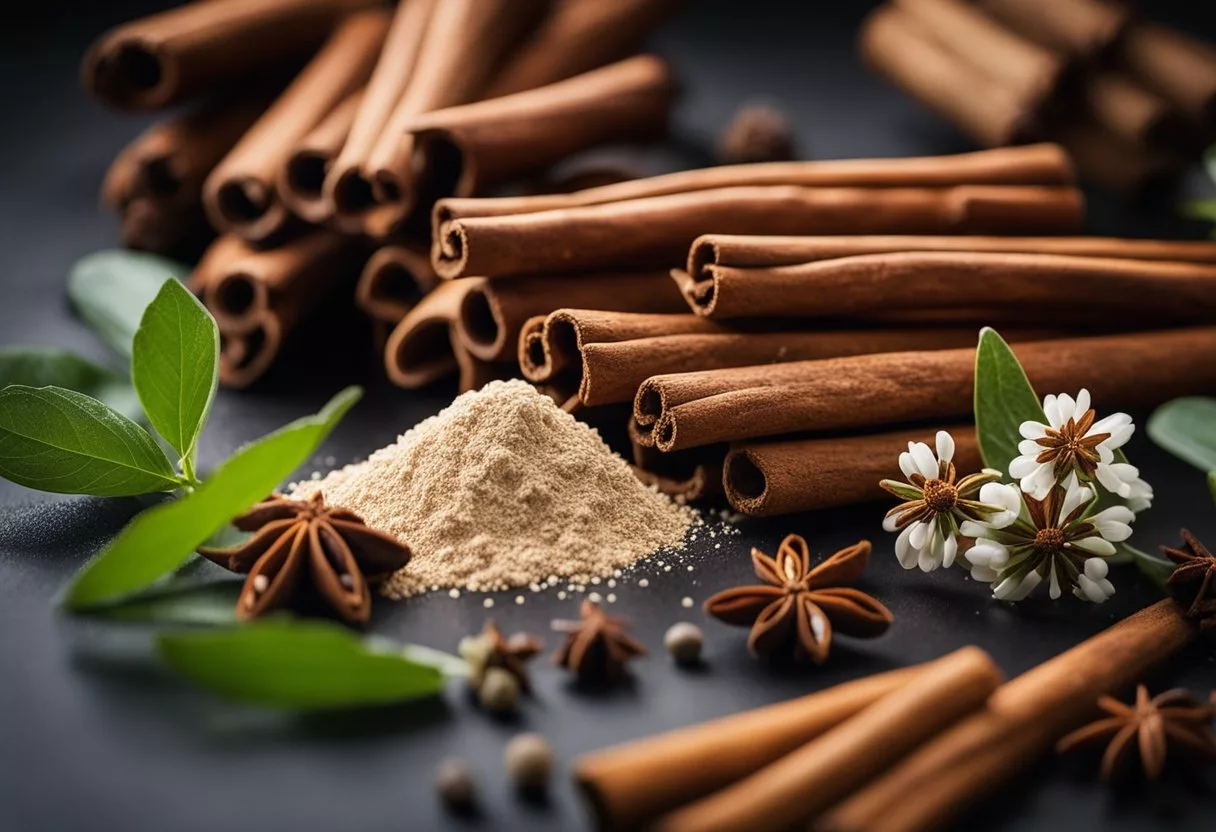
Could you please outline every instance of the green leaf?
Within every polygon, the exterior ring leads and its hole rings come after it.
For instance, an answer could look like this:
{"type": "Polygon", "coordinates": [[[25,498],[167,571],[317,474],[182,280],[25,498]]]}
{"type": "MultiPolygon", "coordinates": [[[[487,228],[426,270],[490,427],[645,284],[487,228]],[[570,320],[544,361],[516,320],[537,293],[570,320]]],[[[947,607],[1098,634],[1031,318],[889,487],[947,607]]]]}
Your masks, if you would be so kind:
{"type": "Polygon", "coordinates": [[[1214,500],[1216,500],[1216,471],[1212,471],[1208,473],[1208,486],[1214,500]]]}
{"type": "Polygon", "coordinates": [[[1181,205],[1181,212],[1185,217],[1198,220],[1216,222],[1216,200],[1192,200],[1181,205]]]}
{"type": "Polygon", "coordinates": [[[1116,545],[1117,554],[1133,561],[1139,570],[1160,587],[1163,587],[1175,568],[1175,564],[1167,559],[1150,554],[1123,542],[1116,545]]]}
{"type": "Polygon", "coordinates": [[[1203,157],[1204,168],[1210,180],[1216,184],[1216,144],[1208,147],[1205,151],[1203,157]]]}
{"type": "Polygon", "coordinates": [[[64,602],[70,609],[79,610],[111,602],[145,588],[183,563],[192,553],[230,520],[266,496],[310,457],[362,393],[354,386],[339,393],[317,414],[301,418],[239,450],[195,490],[179,499],[152,508],[136,517],[100,555],[85,565],[67,591],[64,602]]]}
{"type": "Polygon", "coordinates": [[[172,582],[156,586],[115,604],[94,608],[88,611],[89,615],[107,620],[138,623],[193,625],[228,625],[236,623],[235,609],[243,584],[241,580],[221,579],[201,583],[197,581],[172,582]]]}
{"type": "Polygon", "coordinates": [[[192,460],[197,440],[202,431],[217,388],[219,357],[219,334],[215,322],[200,302],[176,280],[165,282],[155,298],[146,310],[134,339],[132,362],[133,382],[152,425],[186,461],[192,460]]]}
{"type": "Polygon", "coordinates": [[[445,682],[440,668],[399,651],[386,652],[369,645],[347,630],[328,622],[273,619],[221,631],[161,634],[155,641],[160,655],[173,670],[198,685],[224,697],[253,704],[297,710],[311,710],[376,706],[403,702],[440,693],[445,682]]]}
{"type": "Polygon", "coordinates": [[[35,387],[56,386],[91,396],[108,405],[118,412],[134,421],[141,421],[145,417],[136,392],[126,379],[113,371],[86,360],[72,353],[55,348],[37,347],[13,347],[0,349],[0,389],[12,385],[35,387]]]}
{"type": "Polygon", "coordinates": [[[180,485],[172,465],[152,436],[137,424],[106,405],[86,395],[57,387],[35,388],[13,384],[0,392],[0,475],[21,485],[49,492],[106,496],[125,496],[175,490],[180,485]]]}
{"type": "Polygon", "coordinates": [[[1204,397],[1187,397],[1173,400],[1161,406],[1151,416],[1147,424],[1148,435],[1158,445],[1172,454],[1205,471],[1216,469],[1216,399],[1204,397]]]}
{"type": "Polygon", "coordinates": [[[1017,447],[1021,439],[1019,428],[1024,421],[1047,422],[1040,401],[1012,350],[996,331],[987,327],[981,330],[976,355],[974,406],[978,441],[982,457],[986,466],[1007,473],[1010,463],[1018,454],[1017,447]]]}
{"type": "Polygon", "coordinates": [[[73,266],[68,281],[68,294],[77,312],[117,354],[125,359],[131,357],[133,340],[145,308],[152,302],[166,280],[173,278],[184,280],[190,273],[190,267],[172,260],[148,253],[124,250],[105,250],[84,257],[73,266]]]}

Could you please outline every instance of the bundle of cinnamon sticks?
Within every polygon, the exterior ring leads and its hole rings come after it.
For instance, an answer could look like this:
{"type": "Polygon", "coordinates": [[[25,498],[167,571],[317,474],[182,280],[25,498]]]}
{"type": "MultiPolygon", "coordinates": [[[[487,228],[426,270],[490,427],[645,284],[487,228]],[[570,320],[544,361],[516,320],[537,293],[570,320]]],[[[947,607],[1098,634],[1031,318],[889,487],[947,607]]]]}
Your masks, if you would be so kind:
{"type": "MultiPolygon", "coordinates": [[[[196,0],[174,9],[120,26],[100,36],[83,59],[82,81],[100,100],[122,110],[153,110],[184,104],[188,109],[149,129],[116,158],[103,187],[103,203],[120,216],[123,241],[128,246],[191,259],[208,246],[190,282],[218,320],[224,340],[222,382],[235,387],[250,384],[272,364],[285,337],[332,296],[354,297],[382,329],[397,324],[438,282],[428,260],[430,207],[442,196],[470,197],[538,174],[569,155],[599,144],[649,140],[663,136],[676,89],[672,73],[660,57],[631,54],[676,3],[669,0],[401,0],[393,10],[378,0],[196,0]]],[[[453,318],[447,317],[442,337],[426,342],[426,364],[461,367],[469,380],[491,376],[502,362],[452,350],[453,318]]]]}
{"type": "Polygon", "coordinates": [[[1166,183],[1216,135],[1216,46],[1136,16],[1122,0],[889,0],[865,21],[858,44],[863,58],[874,69],[987,147],[1048,138],[1064,144],[1085,176],[1116,192],[1135,195],[1166,183]]]}

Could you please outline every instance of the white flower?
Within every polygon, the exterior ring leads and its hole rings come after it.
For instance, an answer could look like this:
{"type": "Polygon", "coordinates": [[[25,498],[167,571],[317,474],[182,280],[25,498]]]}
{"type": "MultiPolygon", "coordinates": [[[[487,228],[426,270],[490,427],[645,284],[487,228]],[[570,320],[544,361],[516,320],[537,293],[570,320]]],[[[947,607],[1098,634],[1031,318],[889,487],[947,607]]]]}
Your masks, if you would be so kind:
{"type": "MultiPolygon", "coordinates": [[[[1054,485],[1042,501],[1011,486],[995,486],[1013,490],[1025,504],[1026,514],[1003,528],[986,527],[982,521],[964,523],[960,532],[976,538],[976,544],[965,555],[974,579],[990,582],[996,599],[1014,602],[1024,599],[1042,583],[1047,582],[1051,599],[1061,598],[1064,586],[1069,586],[1076,597],[1099,603],[1114,594],[1114,587],[1107,579],[1107,564],[1103,559],[1116,553],[1114,544],[1130,537],[1135,514],[1126,506],[1113,506],[1086,518],[1085,513],[1094,496],[1092,490],[1070,477],[1066,485],[1054,485]]],[[[1007,500],[1007,494],[998,495],[994,489],[989,495],[994,502],[1007,500]]]]}
{"type": "Polygon", "coordinates": [[[884,480],[879,484],[887,491],[905,501],[890,510],[884,519],[884,530],[900,533],[894,545],[897,558],[905,569],[919,568],[926,572],[952,565],[957,555],[960,524],[981,521],[998,528],[1012,523],[1017,515],[1009,500],[989,502],[984,496],[999,478],[1001,472],[990,469],[956,480],[957,474],[953,461],[955,442],[948,432],[940,431],[936,434],[936,454],[926,443],[909,443],[907,451],[900,454],[899,467],[908,481],[884,480]]]}
{"type": "Polygon", "coordinates": [[[1065,483],[1071,475],[1085,481],[1097,480],[1104,488],[1125,499],[1131,496],[1133,479],[1138,479],[1138,473],[1132,466],[1114,462],[1114,451],[1126,444],[1135,430],[1131,417],[1124,413],[1116,413],[1098,421],[1090,405],[1090,393],[1083,388],[1074,399],[1066,394],[1046,396],[1042,405],[1049,424],[1030,421],[1021,424],[1019,431],[1023,439],[1018,445],[1019,455],[1010,462],[1010,475],[1019,480],[1022,490],[1038,500],[1044,500],[1053,486],[1065,483]]]}

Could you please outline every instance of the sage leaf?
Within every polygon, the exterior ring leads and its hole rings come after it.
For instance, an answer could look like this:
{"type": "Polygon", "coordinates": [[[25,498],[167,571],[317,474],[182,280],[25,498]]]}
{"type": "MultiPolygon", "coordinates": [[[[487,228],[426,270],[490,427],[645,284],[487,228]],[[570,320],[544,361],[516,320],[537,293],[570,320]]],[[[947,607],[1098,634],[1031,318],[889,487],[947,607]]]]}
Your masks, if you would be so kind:
{"type": "Polygon", "coordinates": [[[1047,422],[1041,403],[1012,350],[995,330],[985,327],[980,333],[976,356],[974,404],[978,443],[985,466],[1007,473],[1011,462],[1018,454],[1017,446],[1021,440],[1019,426],[1026,421],[1047,422]]]}
{"type": "Polygon", "coordinates": [[[1216,500],[1216,471],[1212,471],[1208,473],[1208,484],[1210,492],[1214,500],[1216,500]]]}
{"type": "Polygon", "coordinates": [[[244,582],[238,579],[219,579],[205,582],[193,581],[172,582],[158,585],[114,604],[89,610],[91,616],[111,621],[135,623],[216,626],[236,624],[235,610],[244,582]]]}
{"type": "Polygon", "coordinates": [[[103,403],[84,394],[53,386],[37,388],[14,384],[0,391],[0,475],[21,485],[49,492],[103,496],[129,496],[177,489],[180,484],[169,460],[151,435],[134,422],[103,403]]]}
{"type": "Polygon", "coordinates": [[[190,274],[190,266],[149,253],[118,249],[96,252],[81,259],[73,267],[68,278],[68,294],[78,314],[121,358],[129,359],[132,354],[134,337],[145,309],[157,295],[165,281],[172,278],[183,280],[190,274]]]}
{"type": "Polygon", "coordinates": [[[1157,445],[1192,465],[1206,472],[1216,469],[1216,399],[1204,397],[1186,397],[1170,401],[1158,408],[1152,415],[1147,424],[1148,435],[1157,445]]]}
{"type": "Polygon", "coordinates": [[[12,385],[35,387],[56,386],[93,397],[134,421],[143,421],[144,414],[137,395],[131,384],[122,376],[108,368],[95,364],[67,351],[46,347],[13,347],[0,349],[0,389],[12,385]]]}
{"type": "Polygon", "coordinates": [[[368,643],[338,625],[320,621],[271,619],[233,628],[216,631],[159,634],[155,648],[170,668],[190,681],[225,698],[258,705],[295,710],[312,710],[380,706],[435,695],[442,690],[445,677],[440,667],[398,649],[390,652],[368,643]]]}
{"type": "Polygon", "coordinates": [[[218,382],[219,334],[215,321],[199,301],[175,279],[165,282],[145,311],[134,339],[132,359],[132,376],[135,388],[152,425],[189,465],[215,395],[218,382]]]}
{"type": "Polygon", "coordinates": [[[351,386],[334,397],[317,414],[304,417],[240,449],[194,491],[177,500],[158,505],[138,515],[111,544],[81,570],[67,590],[63,602],[69,609],[80,610],[111,602],[143,589],[181,565],[200,546],[232,519],[270,493],[287,477],[307,460],[361,395],[361,389],[351,386]]]}

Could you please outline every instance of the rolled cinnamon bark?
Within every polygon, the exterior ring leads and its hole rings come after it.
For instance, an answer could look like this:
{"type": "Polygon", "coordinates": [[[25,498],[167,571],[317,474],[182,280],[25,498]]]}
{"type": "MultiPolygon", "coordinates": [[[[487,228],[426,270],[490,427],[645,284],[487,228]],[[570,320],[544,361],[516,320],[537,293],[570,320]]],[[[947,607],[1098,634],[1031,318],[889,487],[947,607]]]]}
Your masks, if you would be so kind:
{"type": "Polygon", "coordinates": [[[856,255],[908,251],[941,251],[1018,252],[1142,260],[1161,260],[1216,264],[1216,243],[1208,241],[1185,241],[1095,237],[1006,237],[917,235],[795,236],[702,235],[690,247],[686,272],[699,282],[713,279],[708,267],[721,266],[741,268],[783,266],[856,255]]]}
{"type": "Polygon", "coordinates": [[[1090,73],[1081,84],[1081,98],[1092,118],[1116,136],[1130,143],[1149,145],[1182,145],[1187,139],[1188,126],[1166,99],[1150,91],[1125,74],[1117,71],[1106,70],[1090,73]]]}
{"type": "Polygon", "coordinates": [[[964,647],[925,667],[922,674],[814,740],[720,791],[660,818],[652,827],[658,832],[777,832],[800,827],[941,731],[981,708],[988,697],[1004,681],[1002,672],[985,652],[975,647],[964,647]]]}
{"type": "Polygon", "coordinates": [[[283,333],[277,316],[269,312],[261,316],[253,327],[244,332],[234,333],[221,331],[221,344],[219,378],[221,384],[232,389],[242,389],[251,385],[263,376],[275,362],[282,347],[283,333]]]}
{"type": "Polygon", "coordinates": [[[452,353],[455,359],[458,371],[458,384],[461,392],[479,389],[491,381],[518,376],[518,367],[512,362],[498,362],[486,361],[472,354],[461,341],[453,329],[449,328],[452,353]]]}
{"type": "Polygon", "coordinates": [[[812,331],[749,331],[716,325],[689,315],[634,315],[587,310],[559,309],[538,323],[535,318],[521,335],[519,360],[525,379],[545,383],[561,396],[562,403],[577,398],[576,406],[593,406],[632,401],[643,382],[651,376],[723,368],[760,365],[879,352],[958,347],[974,344],[975,328],[812,331]]]}
{"type": "Polygon", "coordinates": [[[1186,163],[1182,157],[1163,150],[1128,141],[1114,134],[1107,128],[1087,118],[1056,126],[1054,135],[1074,159],[1085,178],[1096,183],[1107,190],[1133,200],[1167,190],[1177,177],[1186,163]]]}
{"type": "Polygon", "coordinates": [[[361,233],[364,214],[375,207],[367,161],[411,78],[429,21],[438,0],[402,0],[398,5],[378,59],[345,142],[323,185],[323,192],[334,213],[330,220],[335,227],[347,233],[361,233]]]}
{"type": "Polygon", "coordinates": [[[1075,178],[1071,160],[1061,147],[1049,143],[940,156],[881,159],[856,159],[761,163],[711,167],[622,182],[579,191],[486,199],[451,198],[440,201],[432,214],[434,239],[445,239],[449,222],[468,218],[501,216],[603,204],[651,197],[740,186],[795,185],[810,187],[946,187],[958,185],[1071,185],[1075,178]]]}
{"type": "MultiPolygon", "coordinates": [[[[634,407],[635,423],[653,426],[652,441],[662,451],[806,431],[854,430],[921,421],[961,418],[971,412],[975,349],[891,353],[651,377],[639,389],[634,407]]],[[[1216,390],[1216,363],[1208,359],[1216,345],[1216,327],[1172,331],[1091,337],[1017,344],[1013,347],[1035,389],[1060,392],[1086,386],[1095,397],[1111,406],[1148,406],[1179,396],[1216,390]],[[1104,372],[1093,373],[1094,366],[1104,366],[1104,372]]]]}
{"type": "Polygon", "coordinates": [[[425,386],[458,370],[457,359],[452,347],[452,330],[465,294],[481,284],[480,280],[441,283],[421,300],[395,327],[389,337],[385,350],[385,367],[390,380],[396,385],[411,389],[425,386]]]}
{"type": "Polygon", "coordinates": [[[948,50],[1010,92],[1016,101],[1031,111],[1035,111],[1056,89],[1066,63],[1061,56],[1007,29],[969,0],[893,0],[895,6],[912,16],[948,50]]]}
{"type": "Polygon", "coordinates": [[[459,312],[456,325],[461,340],[475,356],[488,361],[516,360],[521,331],[529,319],[563,307],[592,308],[614,312],[678,313],[687,311],[683,299],[669,277],[660,271],[611,274],[543,275],[487,281],[465,294],[459,312]]]}
{"type": "Polygon", "coordinates": [[[501,65],[508,52],[537,21],[544,8],[545,0],[447,0],[435,5],[407,85],[368,156],[366,166],[379,207],[365,215],[364,228],[375,236],[383,238],[396,233],[412,211],[415,197],[411,166],[413,141],[406,128],[419,114],[472,101],[483,91],[492,73],[501,65]]]}
{"type": "Polygon", "coordinates": [[[926,664],[871,675],[798,698],[641,739],[585,755],[574,763],[574,777],[595,813],[600,828],[608,830],[632,830],[663,813],[723,787],[780,758],[862,711],[884,696],[901,689],[927,672],[926,664]]]}
{"type": "Polygon", "coordinates": [[[653,28],[657,27],[678,4],[678,0],[617,0],[607,3],[602,0],[557,0],[551,12],[530,37],[520,46],[510,62],[488,87],[486,98],[495,98],[543,86],[601,66],[628,55],[653,28]]]}
{"type": "MultiPolygon", "coordinates": [[[[871,435],[739,443],[731,447],[724,464],[723,486],[731,507],[748,516],[764,517],[843,506],[878,499],[885,493],[878,486],[879,480],[889,476],[894,462],[910,441],[932,443],[934,432],[921,429],[906,429],[871,435]]],[[[948,428],[956,443],[954,462],[961,472],[977,472],[982,466],[974,427],[961,425],[948,428]]]]}
{"type": "Polygon", "coordinates": [[[1037,757],[1046,753],[1060,737],[1095,715],[1097,698],[1123,690],[1195,638],[1198,627],[1186,619],[1174,601],[1166,598],[1001,686],[983,709],[934,738],[882,776],[834,808],[813,828],[835,832],[914,832],[941,828],[968,806],[999,788],[1037,757]]]}
{"type": "Polygon", "coordinates": [[[365,265],[356,288],[356,304],[374,320],[395,325],[439,283],[426,254],[405,245],[382,247],[374,253],[365,265]]]}
{"type": "Polygon", "coordinates": [[[218,254],[208,260],[209,275],[204,279],[203,298],[219,327],[229,333],[247,332],[265,325],[266,315],[274,313],[284,334],[321,300],[344,284],[353,285],[363,263],[362,242],[324,229],[316,229],[274,249],[254,250],[233,245],[220,251],[232,258],[221,263],[218,254]]]}
{"type": "Polygon", "coordinates": [[[418,117],[405,128],[413,137],[417,196],[420,206],[430,207],[439,198],[450,196],[471,196],[496,183],[536,171],[572,153],[599,144],[653,139],[665,133],[675,89],[668,65],[658,56],[642,55],[545,86],[503,97],[435,111],[418,117]]]}
{"type": "Polygon", "coordinates": [[[779,234],[943,233],[1062,233],[1077,229],[1082,214],[1082,198],[1073,188],[1005,186],[957,186],[949,188],[812,188],[790,186],[726,188],[512,216],[481,217],[449,221],[444,238],[433,243],[432,256],[437,273],[445,279],[488,274],[496,277],[529,272],[627,267],[646,268],[683,260],[692,241],[702,233],[779,234]]]}
{"type": "Polygon", "coordinates": [[[189,260],[197,256],[214,238],[214,233],[208,224],[200,203],[181,209],[171,209],[149,197],[136,197],[128,200],[119,217],[119,234],[123,247],[189,260]]]}
{"type": "Polygon", "coordinates": [[[234,235],[222,235],[209,245],[186,281],[187,288],[202,300],[209,285],[225,272],[232,263],[253,253],[253,249],[242,239],[234,235]]]}
{"type": "Polygon", "coordinates": [[[329,115],[333,108],[366,83],[390,20],[386,10],[373,10],[351,16],[341,24],[309,64],[207,178],[204,189],[204,202],[211,222],[218,230],[234,232],[252,241],[262,242],[281,232],[291,216],[278,195],[277,181],[280,170],[298,143],[329,115]]]}
{"type": "Polygon", "coordinates": [[[1070,0],[1063,2],[1056,0],[976,0],[978,7],[1014,31],[1033,41],[1053,49],[1081,57],[1093,56],[1107,48],[1120,35],[1130,16],[1129,10],[1125,5],[1096,0],[1070,0]]]}
{"type": "Polygon", "coordinates": [[[863,23],[859,39],[861,57],[869,67],[924,105],[955,125],[981,145],[995,147],[1022,142],[1042,134],[1038,118],[1025,101],[947,47],[918,19],[901,8],[886,4],[875,10],[863,23]]]}
{"type": "Polygon", "coordinates": [[[678,453],[665,454],[636,443],[631,443],[633,451],[633,469],[636,476],[645,484],[673,497],[678,501],[690,502],[718,497],[723,494],[723,466],[727,450],[725,446],[711,446],[678,453]]]}
{"type": "Polygon", "coordinates": [[[1164,97],[1185,114],[1210,130],[1216,123],[1216,48],[1176,30],[1158,24],[1137,20],[1127,27],[1118,45],[1117,59],[1131,75],[1164,97]]]}
{"type": "Polygon", "coordinates": [[[694,283],[686,294],[698,314],[714,318],[777,317],[845,318],[892,310],[967,308],[989,305],[1007,310],[1020,309],[1028,313],[1054,306],[1068,308],[1068,321],[1079,324],[1101,324],[1115,314],[1133,311],[1137,328],[1211,320],[1216,312],[1216,264],[1207,264],[1051,254],[962,251],[907,251],[856,255],[787,266],[744,268],[707,265],[710,280],[694,283]]]}
{"type": "Polygon", "coordinates": [[[275,66],[307,57],[346,14],[378,5],[380,0],[210,0],[195,2],[116,27],[103,35],[89,47],[82,64],[83,86],[106,103],[122,109],[153,109],[173,105],[275,66]]]}
{"type": "Polygon", "coordinates": [[[299,141],[280,170],[277,185],[279,197],[292,213],[310,223],[319,225],[327,222],[333,213],[333,204],[324,194],[323,187],[326,176],[345,141],[361,100],[364,91],[358,90],[339,103],[321,122],[299,141]]]}

